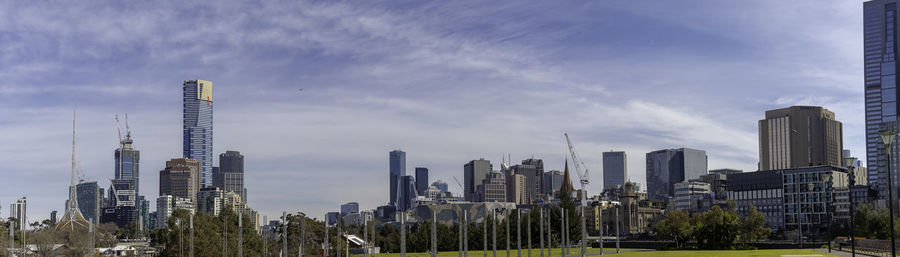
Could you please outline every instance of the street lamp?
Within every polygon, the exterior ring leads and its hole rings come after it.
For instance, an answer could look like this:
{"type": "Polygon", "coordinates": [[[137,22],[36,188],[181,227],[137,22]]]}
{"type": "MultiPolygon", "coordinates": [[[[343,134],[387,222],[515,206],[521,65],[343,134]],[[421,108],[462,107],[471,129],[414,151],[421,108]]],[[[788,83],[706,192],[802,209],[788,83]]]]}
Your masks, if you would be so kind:
{"type": "Polygon", "coordinates": [[[520,257],[522,256],[521,253],[521,209],[517,209],[516,215],[517,225],[517,256],[520,257]]]}
{"type": "Polygon", "coordinates": [[[506,208],[499,207],[495,209],[494,208],[492,223],[492,232],[493,238],[492,243],[493,253],[493,257],[497,257],[497,246],[496,231],[497,213],[503,212],[506,208]]]}
{"type": "Polygon", "coordinates": [[[881,131],[879,134],[881,137],[885,146],[885,151],[887,159],[887,169],[888,185],[889,205],[891,240],[891,256],[896,257],[896,245],[894,227],[894,217],[893,194],[892,189],[895,185],[892,183],[891,162],[891,145],[894,140],[896,134],[891,131],[881,131]]]}
{"type": "Polygon", "coordinates": [[[850,233],[851,249],[852,257],[855,257],[855,239],[853,230],[854,220],[853,221],[854,211],[853,194],[852,190],[855,184],[855,179],[854,164],[857,158],[853,157],[845,157],[844,162],[848,171],[849,183],[848,182],[849,193],[850,207],[849,205],[850,213],[850,223],[849,225],[850,229],[850,233]]]}

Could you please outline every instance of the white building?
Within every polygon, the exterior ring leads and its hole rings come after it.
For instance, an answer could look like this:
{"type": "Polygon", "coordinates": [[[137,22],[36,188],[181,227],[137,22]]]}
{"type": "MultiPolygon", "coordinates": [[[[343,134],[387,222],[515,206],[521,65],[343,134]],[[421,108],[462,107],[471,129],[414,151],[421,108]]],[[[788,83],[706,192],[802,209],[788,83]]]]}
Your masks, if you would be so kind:
{"type": "Polygon", "coordinates": [[[675,210],[698,211],[702,207],[701,201],[709,196],[711,192],[709,183],[694,181],[689,181],[687,182],[682,182],[675,184],[674,189],[675,193],[674,202],[674,206],[675,210]]]}
{"type": "Polygon", "coordinates": [[[171,216],[175,210],[180,209],[184,209],[188,210],[193,214],[195,211],[193,204],[189,198],[185,198],[177,197],[169,195],[164,195],[157,198],[157,229],[161,229],[166,227],[167,218],[171,216]]]}

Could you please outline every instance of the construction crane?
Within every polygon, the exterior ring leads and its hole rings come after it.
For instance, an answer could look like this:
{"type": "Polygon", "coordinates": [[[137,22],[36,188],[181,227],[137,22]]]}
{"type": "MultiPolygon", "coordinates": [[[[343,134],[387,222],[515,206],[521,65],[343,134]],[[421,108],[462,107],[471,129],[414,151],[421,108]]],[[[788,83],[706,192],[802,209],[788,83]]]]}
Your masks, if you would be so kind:
{"type": "Polygon", "coordinates": [[[115,117],[117,129],[119,142],[121,145],[122,140],[122,136],[120,122],[118,117],[118,113],[116,113],[115,117]]]}
{"type": "Polygon", "coordinates": [[[462,196],[465,197],[465,188],[463,186],[455,176],[453,176],[454,181],[455,181],[460,188],[461,192],[462,190],[463,192],[462,196]]]}
{"type": "MultiPolygon", "coordinates": [[[[585,200],[587,196],[586,186],[589,182],[589,172],[582,161],[577,155],[573,145],[567,133],[564,133],[570,154],[573,160],[574,165],[579,176],[580,185],[582,190],[581,194],[582,196],[580,200],[581,204],[581,229],[582,236],[581,245],[582,247],[581,256],[586,257],[586,241],[585,214],[584,208],[586,204],[585,200]]],[[[602,231],[601,229],[600,255],[603,255],[602,244],[602,231]]],[[[598,211],[599,216],[599,220],[602,220],[602,211],[598,211]]]]}

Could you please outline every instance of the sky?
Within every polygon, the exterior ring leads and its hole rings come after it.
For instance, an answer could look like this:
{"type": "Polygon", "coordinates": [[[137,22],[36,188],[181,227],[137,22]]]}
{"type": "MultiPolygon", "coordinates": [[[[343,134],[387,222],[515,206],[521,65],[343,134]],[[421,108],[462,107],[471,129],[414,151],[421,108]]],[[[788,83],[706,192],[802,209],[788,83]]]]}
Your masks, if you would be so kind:
{"type": "Polygon", "coordinates": [[[707,151],[710,168],[734,168],[754,172],[758,162],[757,124],[767,110],[796,105],[820,105],[834,112],[844,127],[844,145],[858,157],[864,157],[862,38],[862,1],[716,1],[216,1],[212,3],[185,3],[181,1],[93,2],[0,1],[0,213],[8,216],[9,203],[26,195],[31,220],[48,218],[51,210],[64,211],[71,170],[73,109],[77,116],[77,165],[83,178],[107,187],[114,174],[113,150],[119,145],[115,115],[127,115],[135,147],[141,151],[141,189],[155,210],[159,174],[168,159],[182,157],[182,81],[200,78],[214,82],[214,153],[236,150],[244,154],[249,206],[272,218],[285,211],[321,216],[347,202],[359,202],[361,209],[373,209],[388,202],[388,151],[406,150],[408,175],[417,167],[429,167],[431,180],[444,180],[455,194],[462,192],[453,177],[462,179],[465,162],[485,157],[498,169],[502,156],[510,155],[515,162],[531,157],[544,159],[546,170],[561,169],[569,153],[563,134],[568,133],[590,176],[589,193],[602,189],[602,151],[627,151],[628,179],[645,184],[645,153],[660,149],[689,147],[707,151]]]}

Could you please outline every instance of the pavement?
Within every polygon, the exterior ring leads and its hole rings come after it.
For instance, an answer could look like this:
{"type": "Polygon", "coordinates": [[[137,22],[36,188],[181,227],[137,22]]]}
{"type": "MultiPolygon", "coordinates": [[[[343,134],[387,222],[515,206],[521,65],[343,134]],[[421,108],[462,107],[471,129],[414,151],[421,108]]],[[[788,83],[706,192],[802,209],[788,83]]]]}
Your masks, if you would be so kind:
{"type": "MultiPolygon", "coordinates": [[[[828,249],[821,248],[817,248],[819,249],[813,249],[816,251],[841,257],[852,257],[852,253],[849,251],[841,251],[836,249],[832,249],[832,250],[829,254],[828,249]]],[[[858,252],[857,251],[856,256],[867,257],[871,256],[875,256],[877,255],[862,254],[858,252]]]]}

